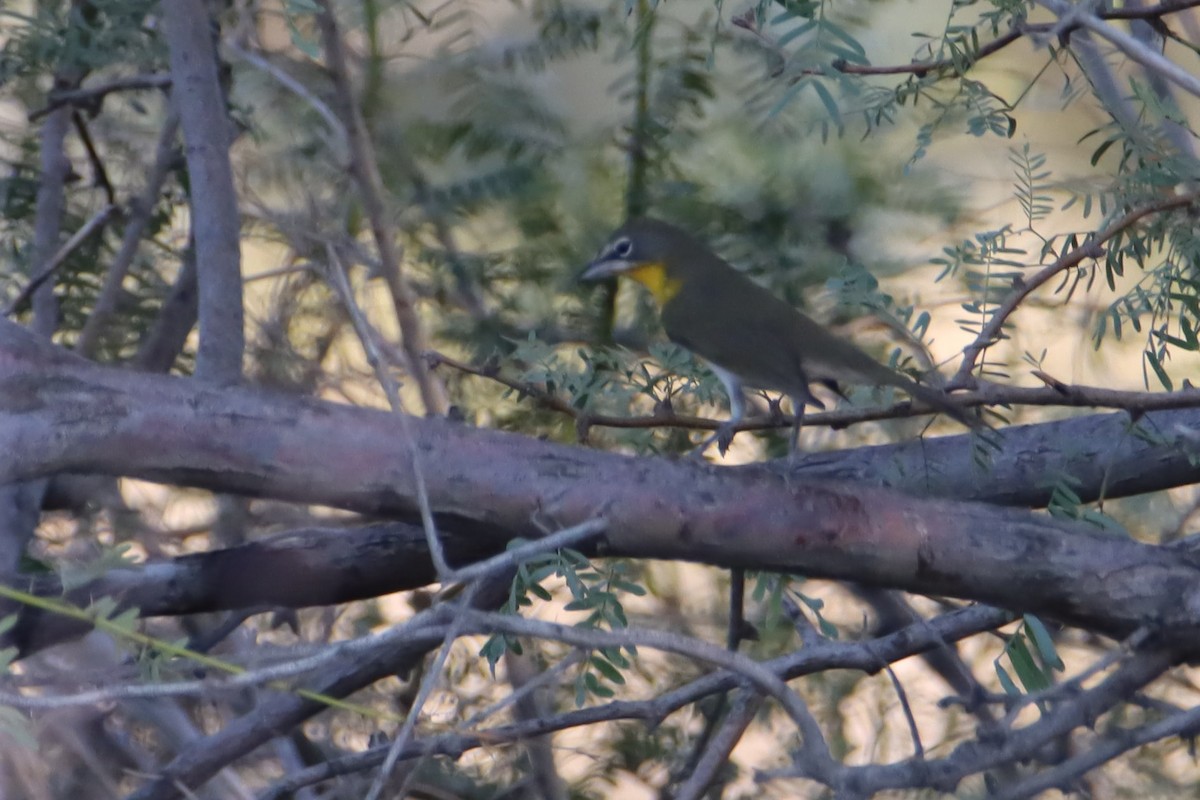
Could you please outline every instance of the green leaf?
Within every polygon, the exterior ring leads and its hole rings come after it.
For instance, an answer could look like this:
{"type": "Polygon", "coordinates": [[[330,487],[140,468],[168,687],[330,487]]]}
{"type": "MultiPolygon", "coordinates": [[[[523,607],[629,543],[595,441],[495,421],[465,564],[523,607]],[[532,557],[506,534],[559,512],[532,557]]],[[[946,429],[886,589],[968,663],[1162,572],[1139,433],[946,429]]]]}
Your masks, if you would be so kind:
{"type": "Polygon", "coordinates": [[[995,671],[1003,689],[1009,696],[1018,697],[1022,695],[1021,691],[997,659],[994,663],[995,671]]]}
{"type": "Polygon", "coordinates": [[[1026,691],[1031,693],[1044,690],[1050,686],[1051,682],[1045,672],[1037,665],[1027,645],[1027,641],[1025,636],[1018,634],[1010,638],[1007,649],[1010,662],[1026,691]]]}
{"type": "Polygon", "coordinates": [[[777,40],[776,45],[781,48],[786,46],[798,37],[807,33],[817,27],[818,23],[816,20],[809,19],[786,33],[782,34],[777,40]]]}
{"type": "Polygon", "coordinates": [[[812,80],[811,85],[823,104],[832,121],[838,128],[839,134],[844,130],[840,119],[840,111],[835,100],[821,80],[812,80]]]}
{"type": "Polygon", "coordinates": [[[603,674],[605,678],[619,685],[624,685],[625,681],[624,677],[620,671],[608,661],[597,656],[593,656],[590,661],[597,671],[603,674]]]}
{"type": "Polygon", "coordinates": [[[1023,618],[1026,629],[1033,641],[1042,662],[1054,670],[1063,671],[1065,666],[1058,654],[1053,638],[1039,618],[1031,614],[1026,614],[1023,618]]]}
{"type": "Polygon", "coordinates": [[[861,43],[844,29],[827,19],[823,19],[821,23],[821,28],[822,32],[826,32],[841,40],[847,47],[862,60],[856,63],[868,64],[867,56],[866,52],[861,43]]]}
{"type": "Polygon", "coordinates": [[[620,579],[612,581],[613,588],[639,597],[647,595],[647,590],[639,584],[620,579]]]}
{"type": "Polygon", "coordinates": [[[585,686],[590,693],[596,696],[601,697],[608,698],[614,695],[613,691],[601,683],[594,673],[590,672],[585,672],[583,676],[585,686]]]}
{"type": "Polygon", "coordinates": [[[1162,385],[1168,391],[1173,391],[1173,382],[1167,374],[1159,356],[1153,349],[1147,349],[1144,353],[1146,359],[1162,385]]]}
{"type": "Polygon", "coordinates": [[[782,97],[769,109],[766,116],[769,120],[776,116],[801,92],[808,81],[807,77],[802,77],[784,93],[782,97]]]}
{"type": "Polygon", "coordinates": [[[586,595],[568,603],[564,606],[564,610],[569,611],[584,611],[593,609],[603,601],[595,596],[586,595]]]}

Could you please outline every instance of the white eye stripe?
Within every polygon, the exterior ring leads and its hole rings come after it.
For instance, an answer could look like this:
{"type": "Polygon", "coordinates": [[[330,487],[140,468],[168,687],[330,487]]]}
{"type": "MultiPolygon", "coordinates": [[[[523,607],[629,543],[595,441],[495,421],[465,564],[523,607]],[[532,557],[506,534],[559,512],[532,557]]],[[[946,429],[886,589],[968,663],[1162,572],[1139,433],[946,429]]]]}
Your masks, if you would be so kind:
{"type": "Polygon", "coordinates": [[[628,259],[633,254],[633,245],[631,241],[628,237],[623,237],[605,245],[599,252],[594,260],[596,262],[600,262],[617,259],[622,260],[628,259]]]}

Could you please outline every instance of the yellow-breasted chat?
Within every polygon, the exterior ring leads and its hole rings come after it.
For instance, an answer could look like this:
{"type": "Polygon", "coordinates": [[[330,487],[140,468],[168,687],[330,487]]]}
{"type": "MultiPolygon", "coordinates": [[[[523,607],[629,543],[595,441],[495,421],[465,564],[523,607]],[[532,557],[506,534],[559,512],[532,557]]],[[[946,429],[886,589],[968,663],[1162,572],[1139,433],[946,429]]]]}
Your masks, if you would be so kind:
{"type": "Polygon", "coordinates": [[[730,399],[731,417],[714,435],[724,453],[746,411],[745,388],[782,392],[790,397],[794,405],[798,432],[805,405],[826,408],[809,388],[810,383],[823,383],[835,389],[838,383],[897,387],[912,397],[974,428],[982,424],[943,393],[919,384],[881,364],[853,344],[838,337],[731,266],[685,230],[655,219],[642,218],[629,221],[615,232],[580,278],[589,282],[619,276],[629,277],[647,288],[660,306],[662,325],[669,339],[703,359],[722,382],[730,399]]]}

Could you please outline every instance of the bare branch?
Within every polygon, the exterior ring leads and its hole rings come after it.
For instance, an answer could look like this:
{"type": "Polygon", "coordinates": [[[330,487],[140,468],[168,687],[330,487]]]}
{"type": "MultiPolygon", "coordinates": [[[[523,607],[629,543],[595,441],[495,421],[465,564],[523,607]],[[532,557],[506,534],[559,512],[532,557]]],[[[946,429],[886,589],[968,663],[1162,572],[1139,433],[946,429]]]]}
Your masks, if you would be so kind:
{"type": "Polygon", "coordinates": [[[564,642],[575,646],[596,649],[607,647],[647,647],[683,655],[695,660],[722,668],[751,683],[766,695],[776,700],[796,725],[803,737],[800,759],[806,760],[810,776],[823,782],[829,779],[835,764],[818,724],[801,698],[793,692],[767,667],[743,655],[718,646],[667,632],[629,628],[611,631],[605,631],[575,627],[505,615],[464,610],[459,619],[466,621],[463,630],[487,633],[503,632],[564,642]]]}
{"type": "MultiPolygon", "coordinates": [[[[849,75],[879,75],[912,74],[922,78],[929,73],[953,72],[957,74],[965,74],[961,67],[965,63],[967,70],[984,59],[1000,51],[1021,38],[1039,38],[1055,32],[1060,23],[1031,23],[1025,22],[987,42],[965,60],[950,58],[927,61],[915,61],[907,64],[885,65],[852,64],[842,60],[833,62],[832,68],[849,75]]],[[[1093,16],[1099,19],[1156,19],[1200,6],[1200,0],[1185,0],[1181,2],[1168,2],[1146,7],[1105,8],[1093,16]]],[[[748,31],[767,47],[786,57],[784,51],[764,32],[756,27],[752,14],[730,19],[734,26],[748,31]]],[[[801,69],[796,75],[824,75],[826,66],[801,69]]]]}
{"type": "Polygon", "coordinates": [[[1038,3],[1060,17],[1059,24],[1068,28],[1079,26],[1110,42],[1128,57],[1169,80],[1193,95],[1200,97],[1200,79],[1161,54],[1124,32],[1105,22],[1090,10],[1090,5],[1086,3],[1073,4],[1062,0],[1037,0],[1038,3]]]}
{"type": "Polygon", "coordinates": [[[607,519],[609,551],[636,557],[698,560],[721,566],[772,570],[852,580],[927,594],[962,597],[1038,613],[1120,637],[1155,619],[1171,637],[1184,638],[1200,626],[1200,568],[1178,552],[1103,534],[1092,526],[971,503],[920,500],[856,483],[803,482],[758,466],[724,469],[693,463],[627,458],[439,420],[408,418],[406,435],[393,414],[237,388],[216,391],[182,379],[130,374],[85,363],[7,323],[0,324],[0,437],[0,447],[11,456],[0,462],[0,479],[25,479],[60,470],[105,472],[278,497],[412,519],[421,508],[408,448],[436,455],[422,461],[429,507],[447,525],[486,526],[506,536],[541,537],[540,518],[568,527],[600,515],[607,519]],[[1027,569],[1030,558],[1040,563],[1036,574],[1027,569]]]}
{"type": "MultiPolygon", "coordinates": [[[[716,693],[737,689],[740,684],[737,676],[722,670],[645,701],[618,701],[595,707],[579,709],[544,718],[488,728],[480,732],[436,737],[411,744],[401,759],[440,753],[458,755],[474,747],[524,739],[570,728],[622,719],[641,720],[653,725],[684,706],[716,693]]],[[[894,662],[914,653],[907,648],[957,640],[1004,623],[1010,618],[996,609],[976,607],[954,612],[872,641],[868,648],[864,642],[825,641],[764,663],[767,667],[786,679],[840,667],[864,670],[872,673],[877,670],[880,656],[894,662]]],[[[286,791],[339,775],[372,767],[380,763],[388,750],[385,746],[320,765],[276,783],[262,799],[278,798],[286,791]]]]}
{"type": "Polygon", "coordinates": [[[39,290],[53,274],[81,244],[106,225],[116,214],[118,210],[116,206],[108,205],[92,216],[44,263],[39,270],[22,289],[9,305],[5,312],[5,316],[12,316],[39,290]]]}
{"type": "MultiPolygon", "coordinates": [[[[993,406],[1046,406],[1108,408],[1140,413],[1160,410],[1200,408],[1200,388],[1186,388],[1171,392],[1140,392],[1064,383],[1039,370],[1032,373],[1047,385],[1043,388],[1011,386],[975,379],[975,390],[955,393],[955,401],[964,407],[993,406]]],[[[664,401],[651,416],[621,416],[597,413],[582,409],[538,384],[516,380],[505,376],[493,365],[473,366],[440,353],[429,352],[425,358],[435,366],[443,364],[465,373],[490,380],[531,398],[542,407],[569,416],[585,431],[593,427],[622,429],[676,428],[688,430],[716,430],[723,421],[678,414],[664,401]]],[[[890,407],[845,407],[825,412],[805,413],[805,426],[826,426],[837,429],[858,423],[912,417],[937,411],[921,405],[906,401],[890,407]]],[[[793,422],[776,414],[748,418],[736,427],[737,431],[759,431],[789,428],[793,422]]]]}
{"type": "Polygon", "coordinates": [[[244,328],[238,203],[229,156],[233,133],[218,75],[217,54],[213,39],[213,21],[203,0],[167,0],[163,5],[165,34],[169,48],[173,83],[172,100],[178,110],[185,143],[199,290],[198,312],[200,337],[195,375],[215,383],[232,384],[241,381],[244,346],[244,328]]]}
{"type": "MultiPolygon", "coordinates": [[[[254,711],[232,720],[218,731],[193,742],[168,764],[148,783],[132,795],[128,800],[164,800],[179,797],[182,787],[198,787],[225,766],[241,758],[278,734],[324,710],[325,706],[308,698],[286,692],[263,697],[254,711]]],[[[343,697],[383,678],[411,668],[432,649],[440,645],[446,633],[446,624],[400,627],[370,639],[370,650],[353,649],[318,672],[308,687],[314,692],[335,697],[343,697]]],[[[484,608],[498,607],[508,592],[509,580],[491,581],[477,593],[476,601],[484,608]]],[[[425,615],[421,619],[428,622],[432,615],[425,615]]]]}
{"type": "MultiPolygon", "coordinates": [[[[445,633],[440,647],[432,663],[424,674],[416,695],[401,727],[394,739],[382,764],[366,795],[364,800],[378,800],[393,771],[399,757],[413,737],[416,727],[428,698],[441,680],[451,647],[466,627],[466,614],[475,600],[481,584],[472,582],[467,588],[461,602],[452,603],[456,608],[452,611],[450,623],[445,633]]],[[[408,796],[406,777],[405,785],[396,793],[398,797],[408,796]]],[[[511,572],[505,576],[511,581],[511,572]]]]}
{"type": "Polygon", "coordinates": [[[163,186],[174,162],[180,154],[176,141],[179,125],[179,119],[172,103],[159,136],[154,162],[149,172],[142,192],[131,202],[120,247],[108,268],[101,288],[91,312],[76,341],[75,350],[86,358],[94,355],[105,327],[110,321],[115,311],[125,278],[141,243],[141,239],[159,199],[163,186]]]}
{"type": "Polygon", "coordinates": [[[706,794],[720,768],[727,762],[732,752],[762,705],[762,696],[745,688],[734,693],[729,709],[715,734],[709,741],[695,768],[673,796],[678,800],[698,800],[706,794]]]}
{"type": "MultiPolygon", "coordinates": [[[[346,269],[332,245],[327,245],[326,249],[332,281],[352,321],[368,360],[385,394],[403,432],[409,434],[409,422],[401,401],[397,382],[388,370],[381,351],[382,339],[370,324],[356,302],[346,274],[346,269]]],[[[450,573],[429,504],[421,455],[411,444],[406,448],[411,458],[411,467],[415,481],[422,523],[432,560],[438,575],[443,576],[450,573]]]]}
{"type": "Polygon", "coordinates": [[[335,108],[346,132],[351,158],[350,168],[359,190],[381,263],[381,271],[389,290],[399,325],[409,373],[418,384],[427,414],[444,414],[448,406],[444,389],[423,363],[421,355],[427,348],[423,327],[416,310],[416,299],[402,272],[402,259],[395,242],[395,234],[388,222],[383,187],[373,146],[360,110],[351,80],[343,43],[334,12],[328,0],[320,0],[321,11],[316,15],[325,54],[327,68],[335,86],[335,108]]]}
{"type": "Polygon", "coordinates": [[[1153,723],[1133,728],[1113,727],[1101,736],[1099,743],[1082,753],[1067,759],[1045,771],[1003,787],[995,796],[995,800],[1018,800],[1035,796],[1049,789],[1066,787],[1090,770],[1106,763],[1124,752],[1170,737],[1194,738],[1200,730],[1200,706],[1184,712],[1180,712],[1153,723]]]}
{"type": "Polygon", "coordinates": [[[171,76],[162,74],[147,74],[130,76],[114,79],[88,87],[71,89],[56,89],[50,93],[48,105],[30,113],[27,118],[33,122],[67,104],[90,108],[98,108],[101,101],[108,93],[149,89],[163,89],[171,87],[171,76]]]}
{"type": "Polygon", "coordinates": [[[606,530],[608,524],[602,519],[593,519],[538,539],[534,541],[509,550],[504,553],[481,562],[457,570],[446,575],[446,580],[462,582],[473,581],[499,570],[514,568],[533,555],[556,549],[576,546],[583,542],[596,538],[606,530]]]}
{"type": "MultiPolygon", "coordinates": [[[[1031,757],[1045,744],[1079,727],[1093,725],[1100,716],[1129,699],[1141,688],[1159,677],[1179,660],[1180,654],[1167,650],[1153,650],[1134,655],[1097,686],[1077,696],[1074,702],[1060,704],[1044,713],[1038,721],[1002,737],[968,742],[960,745],[947,757],[939,759],[913,758],[891,764],[840,768],[835,776],[838,788],[855,796],[868,795],[888,789],[929,787],[952,793],[965,777],[998,766],[1031,757]]],[[[761,773],[760,781],[793,776],[813,777],[800,764],[795,768],[761,773]]]]}
{"type": "Polygon", "coordinates": [[[1200,200],[1200,193],[1193,192],[1158,201],[1128,212],[1088,238],[1081,244],[1065,253],[1031,277],[1020,282],[992,314],[974,341],[964,349],[963,361],[954,377],[949,384],[953,386],[965,382],[976,364],[979,356],[983,351],[1000,340],[1003,327],[1008,318],[1026,297],[1060,273],[1077,266],[1085,260],[1099,258],[1103,253],[1103,245],[1109,240],[1145,217],[1191,206],[1200,200]]]}

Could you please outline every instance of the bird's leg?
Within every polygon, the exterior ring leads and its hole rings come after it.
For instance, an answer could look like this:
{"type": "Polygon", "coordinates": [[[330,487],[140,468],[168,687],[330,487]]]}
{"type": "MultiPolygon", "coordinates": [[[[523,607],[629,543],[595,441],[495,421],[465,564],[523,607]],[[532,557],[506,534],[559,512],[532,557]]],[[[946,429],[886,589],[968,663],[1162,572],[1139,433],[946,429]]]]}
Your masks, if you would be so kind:
{"type": "Polygon", "coordinates": [[[724,456],[731,444],[733,439],[737,432],[737,427],[745,417],[746,411],[746,401],[739,383],[735,390],[731,389],[730,394],[731,414],[729,419],[718,428],[713,437],[717,442],[720,454],[724,456]]]}
{"type": "Polygon", "coordinates": [[[799,438],[805,413],[805,404],[802,398],[794,398],[793,403],[795,407],[794,412],[794,419],[791,433],[789,451],[789,456],[793,458],[800,452],[799,443],[799,438]]]}
{"type": "Polygon", "coordinates": [[[737,432],[737,427],[745,417],[746,411],[746,403],[741,382],[735,375],[713,364],[709,364],[710,369],[721,380],[730,401],[730,418],[719,426],[713,434],[702,442],[692,453],[693,457],[700,458],[705,450],[715,441],[718,445],[720,454],[724,456],[737,432]]]}
{"type": "MultiPolygon", "coordinates": [[[[808,386],[807,377],[801,372],[800,390],[793,390],[789,395],[793,406],[794,420],[790,439],[789,458],[794,460],[800,451],[799,446],[799,438],[805,414],[806,406],[811,405],[821,410],[825,410],[825,404],[812,393],[808,386]]],[[[821,381],[824,385],[829,386],[837,393],[842,394],[833,381],[821,381]]]]}

